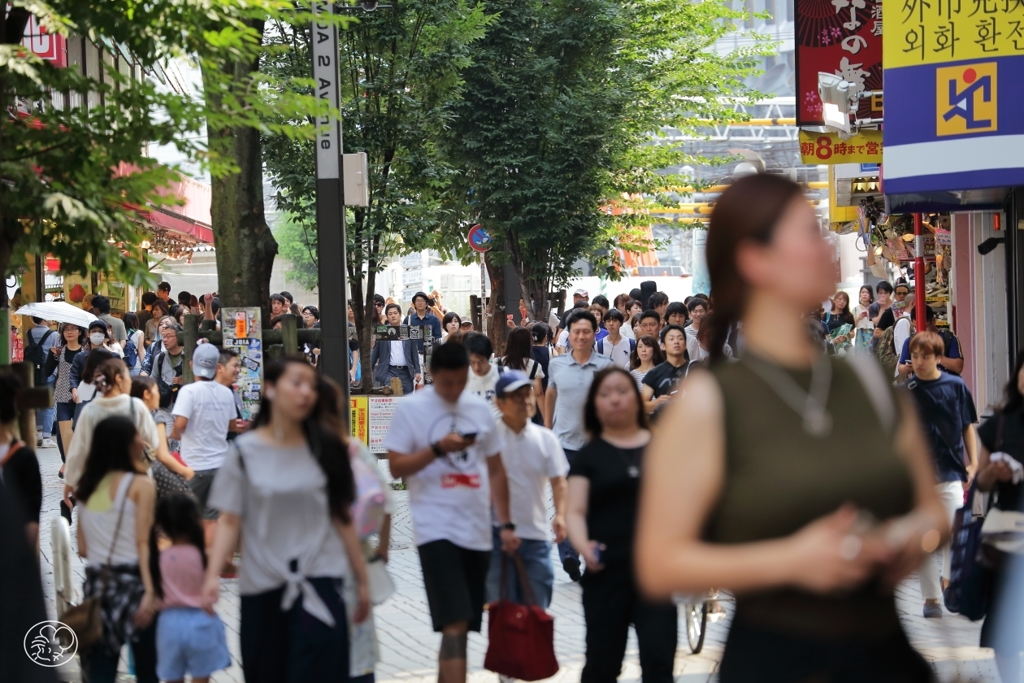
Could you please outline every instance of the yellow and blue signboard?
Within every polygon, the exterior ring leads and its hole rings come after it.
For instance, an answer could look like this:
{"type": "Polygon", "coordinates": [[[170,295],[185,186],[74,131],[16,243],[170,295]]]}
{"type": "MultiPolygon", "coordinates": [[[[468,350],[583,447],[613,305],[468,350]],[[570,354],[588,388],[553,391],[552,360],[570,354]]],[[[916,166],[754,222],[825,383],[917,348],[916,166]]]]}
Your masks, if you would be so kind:
{"type": "Polygon", "coordinates": [[[886,99],[883,178],[886,194],[966,190],[1024,184],[1024,75],[1024,0],[905,0],[888,8],[884,36],[884,90],[886,99]]]}

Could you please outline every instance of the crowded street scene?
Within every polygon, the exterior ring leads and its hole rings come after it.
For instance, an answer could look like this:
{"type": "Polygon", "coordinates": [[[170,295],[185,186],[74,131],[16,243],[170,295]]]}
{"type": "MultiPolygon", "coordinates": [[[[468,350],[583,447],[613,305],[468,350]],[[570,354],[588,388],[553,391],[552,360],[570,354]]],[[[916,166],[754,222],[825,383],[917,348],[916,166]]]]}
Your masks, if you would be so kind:
{"type": "Polygon", "coordinates": [[[282,0],[8,1],[0,15],[0,683],[510,683],[514,681],[686,683],[1021,683],[1024,679],[1024,106],[1024,1],[892,4],[883,33],[882,0],[282,0]]]}

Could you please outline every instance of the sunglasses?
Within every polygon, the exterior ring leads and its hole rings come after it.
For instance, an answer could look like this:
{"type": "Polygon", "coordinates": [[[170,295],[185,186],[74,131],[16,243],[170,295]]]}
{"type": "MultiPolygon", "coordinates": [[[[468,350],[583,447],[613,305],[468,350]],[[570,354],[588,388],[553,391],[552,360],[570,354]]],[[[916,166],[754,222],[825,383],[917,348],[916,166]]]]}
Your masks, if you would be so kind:
{"type": "Polygon", "coordinates": [[[895,294],[905,296],[909,295],[909,290],[896,290],[895,294]]]}

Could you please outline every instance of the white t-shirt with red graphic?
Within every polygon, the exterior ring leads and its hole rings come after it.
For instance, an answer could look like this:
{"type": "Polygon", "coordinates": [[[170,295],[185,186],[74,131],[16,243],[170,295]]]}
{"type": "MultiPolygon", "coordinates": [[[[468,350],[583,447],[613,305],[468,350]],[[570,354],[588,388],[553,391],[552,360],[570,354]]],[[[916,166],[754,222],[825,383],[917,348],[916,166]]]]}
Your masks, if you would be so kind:
{"type": "Polygon", "coordinates": [[[487,458],[500,456],[503,444],[492,410],[484,400],[465,390],[456,403],[449,403],[438,396],[431,385],[423,390],[398,400],[384,444],[385,449],[408,455],[421,451],[454,431],[463,434],[476,433],[475,443],[465,451],[440,457],[418,472],[405,478],[410,497],[416,546],[445,539],[467,550],[488,551],[492,546],[491,513],[487,458]]]}

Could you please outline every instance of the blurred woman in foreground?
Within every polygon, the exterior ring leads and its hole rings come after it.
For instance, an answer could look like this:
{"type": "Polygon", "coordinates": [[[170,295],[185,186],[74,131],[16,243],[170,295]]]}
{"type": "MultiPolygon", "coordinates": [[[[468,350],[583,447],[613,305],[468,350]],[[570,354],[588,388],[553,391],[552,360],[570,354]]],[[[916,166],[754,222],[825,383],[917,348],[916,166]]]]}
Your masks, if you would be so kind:
{"type": "Polygon", "coordinates": [[[678,592],[701,593],[716,585],[737,594],[736,611],[721,663],[721,683],[771,681],[930,681],[934,675],[903,634],[895,606],[894,587],[950,535],[946,516],[935,493],[933,470],[913,405],[893,393],[876,364],[859,365],[815,351],[806,333],[801,314],[833,294],[833,249],[821,236],[819,223],[800,186],[778,176],[756,175],[736,181],[715,205],[706,250],[716,309],[707,321],[713,353],[711,369],[692,372],[682,395],[667,408],[646,455],[635,568],[641,588],[656,599],[678,592]],[[746,342],[740,362],[721,363],[725,337],[735,321],[742,321],[746,342]]]}

